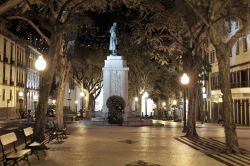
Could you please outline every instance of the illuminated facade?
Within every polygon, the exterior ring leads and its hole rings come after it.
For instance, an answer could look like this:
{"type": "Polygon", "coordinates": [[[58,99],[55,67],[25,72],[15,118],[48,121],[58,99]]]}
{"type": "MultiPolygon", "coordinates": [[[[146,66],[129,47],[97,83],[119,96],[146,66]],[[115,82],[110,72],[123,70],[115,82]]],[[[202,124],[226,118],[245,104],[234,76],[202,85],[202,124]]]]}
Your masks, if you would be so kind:
{"type": "Polygon", "coordinates": [[[0,32],[0,93],[0,119],[14,119],[19,118],[24,115],[27,110],[32,108],[30,101],[30,91],[32,89],[32,94],[36,93],[33,90],[37,90],[39,85],[39,78],[37,74],[33,69],[32,65],[33,61],[31,59],[33,53],[35,49],[33,49],[24,44],[11,33],[6,31],[4,32],[0,32]]]}
{"type": "Polygon", "coordinates": [[[39,92],[39,74],[34,65],[35,64],[35,60],[42,54],[39,52],[34,48],[30,46],[29,45],[26,49],[27,59],[26,74],[27,72],[26,90],[26,104],[26,110],[30,110],[33,111],[37,109],[35,108],[38,101],[39,100],[35,97],[37,96],[38,98],[39,92]]]}
{"type": "MultiPolygon", "coordinates": [[[[230,57],[230,74],[231,88],[233,100],[233,105],[234,119],[236,124],[243,125],[250,125],[250,34],[246,36],[239,39],[235,44],[232,49],[230,57]]],[[[207,88],[209,89],[206,107],[208,120],[217,121],[219,117],[223,110],[222,103],[222,94],[220,90],[219,80],[218,73],[218,63],[216,57],[216,52],[213,46],[210,43],[209,48],[209,61],[212,66],[212,70],[209,76],[209,82],[207,88]]],[[[229,24],[230,25],[228,30],[229,36],[235,33],[239,28],[239,23],[231,21],[229,24]]]]}

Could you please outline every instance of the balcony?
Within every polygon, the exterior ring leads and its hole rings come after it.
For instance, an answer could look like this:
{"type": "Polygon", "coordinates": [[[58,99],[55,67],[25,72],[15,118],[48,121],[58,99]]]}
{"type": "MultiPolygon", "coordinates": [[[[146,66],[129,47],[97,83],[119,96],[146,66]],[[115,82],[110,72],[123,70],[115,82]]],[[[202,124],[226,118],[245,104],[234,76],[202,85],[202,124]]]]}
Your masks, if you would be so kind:
{"type": "Polygon", "coordinates": [[[8,63],[8,58],[6,57],[4,57],[3,62],[8,63]]]}
{"type": "Polygon", "coordinates": [[[14,86],[14,81],[10,80],[10,86],[14,86]]]}
{"type": "Polygon", "coordinates": [[[15,86],[24,87],[24,83],[19,83],[21,82],[17,83],[17,85],[15,86]]]}
{"type": "Polygon", "coordinates": [[[15,65],[15,61],[13,59],[12,61],[11,59],[10,64],[15,65]]]}
{"type": "Polygon", "coordinates": [[[3,82],[4,85],[7,85],[8,83],[8,81],[4,79],[3,82]]]}

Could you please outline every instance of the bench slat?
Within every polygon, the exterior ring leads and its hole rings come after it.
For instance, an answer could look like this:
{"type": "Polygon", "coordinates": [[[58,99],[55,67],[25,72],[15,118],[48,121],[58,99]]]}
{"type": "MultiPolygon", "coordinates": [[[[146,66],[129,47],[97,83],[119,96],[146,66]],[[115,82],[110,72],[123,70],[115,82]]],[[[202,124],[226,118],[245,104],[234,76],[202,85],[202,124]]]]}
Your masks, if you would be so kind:
{"type": "Polygon", "coordinates": [[[33,130],[32,127],[29,127],[24,129],[24,133],[26,137],[32,135],[33,134],[33,130]]]}
{"type": "Polygon", "coordinates": [[[31,152],[31,150],[29,149],[25,149],[23,150],[19,150],[19,151],[15,153],[11,153],[6,156],[6,158],[12,159],[16,158],[20,158],[31,152]]]}
{"type": "Polygon", "coordinates": [[[16,141],[17,141],[17,138],[15,133],[13,132],[0,136],[0,139],[3,146],[7,145],[16,141]]]}

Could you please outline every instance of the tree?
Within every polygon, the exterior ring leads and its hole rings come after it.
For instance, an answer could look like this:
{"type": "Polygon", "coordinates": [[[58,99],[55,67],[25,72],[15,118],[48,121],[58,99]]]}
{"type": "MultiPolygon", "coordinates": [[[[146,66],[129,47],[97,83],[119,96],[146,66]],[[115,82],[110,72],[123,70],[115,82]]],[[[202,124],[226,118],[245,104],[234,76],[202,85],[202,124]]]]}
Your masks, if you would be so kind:
{"type": "MultiPolygon", "coordinates": [[[[192,9],[187,10],[185,5],[183,5],[181,1],[176,1],[171,3],[166,2],[162,2],[150,10],[147,10],[147,5],[140,10],[146,10],[139,19],[134,20],[132,28],[133,30],[134,41],[139,44],[148,46],[151,57],[156,60],[162,65],[171,66],[176,65],[183,68],[184,72],[188,72],[191,81],[188,87],[190,91],[196,93],[189,93],[189,103],[188,126],[186,136],[191,137],[198,137],[195,126],[196,122],[195,115],[197,109],[200,84],[199,79],[199,75],[204,72],[205,66],[203,65],[207,58],[204,50],[204,46],[206,39],[203,35],[205,31],[205,27],[197,17],[193,17],[192,9]]],[[[149,1],[148,1],[148,3],[154,3],[149,1]]]]}
{"type": "Polygon", "coordinates": [[[86,118],[89,119],[91,118],[91,114],[94,110],[95,106],[95,101],[96,99],[100,94],[102,87],[102,68],[104,60],[104,53],[98,49],[96,50],[88,50],[88,52],[85,48],[85,51],[84,51],[72,59],[72,64],[70,72],[71,73],[71,77],[74,81],[86,95],[85,110],[86,108],[86,118]]]}
{"type": "Polygon", "coordinates": [[[232,47],[237,40],[241,37],[247,34],[250,29],[249,26],[250,23],[249,18],[249,1],[241,0],[223,0],[219,1],[211,0],[212,1],[205,0],[201,2],[196,0],[185,0],[185,1],[193,11],[196,15],[206,26],[208,30],[209,38],[213,45],[216,49],[216,56],[218,60],[220,83],[221,87],[221,91],[223,95],[223,104],[224,120],[226,143],[229,152],[240,152],[239,148],[236,131],[236,127],[233,116],[232,97],[231,89],[230,84],[230,66],[229,59],[231,52],[232,47]],[[235,20],[240,21],[242,26],[240,28],[235,34],[229,35],[227,31],[227,20],[235,20]]]}
{"type": "Polygon", "coordinates": [[[52,82],[55,71],[56,63],[58,58],[60,58],[60,51],[64,45],[63,41],[65,32],[73,28],[81,23],[83,25],[90,24],[91,22],[89,18],[84,15],[84,11],[100,11],[106,9],[107,4],[105,0],[97,0],[86,2],[87,6],[85,3],[75,0],[67,0],[63,1],[50,1],[47,4],[46,1],[42,1],[41,5],[34,5],[27,2],[30,8],[31,9],[24,13],[18,11],[16,15],[12,16],[6,15],[6,17],[10,20],[16,19],[21,20],[27,23],[36,30],[39,35],[44,39],[49,48],[48,49],[46,59],[48,65],[47,69],[41,74],[42,78],[43,78],[39,88],[44,90],[40,91],[40,95],[36,113],[36,118],[35,125],[34,136],[36,140],[40,141],[44,140],[45,136],[44,137],[45,116],[48,105],[47,103],[52,82]],[[78,20],[81,19],[81,22],[78,20]]]}

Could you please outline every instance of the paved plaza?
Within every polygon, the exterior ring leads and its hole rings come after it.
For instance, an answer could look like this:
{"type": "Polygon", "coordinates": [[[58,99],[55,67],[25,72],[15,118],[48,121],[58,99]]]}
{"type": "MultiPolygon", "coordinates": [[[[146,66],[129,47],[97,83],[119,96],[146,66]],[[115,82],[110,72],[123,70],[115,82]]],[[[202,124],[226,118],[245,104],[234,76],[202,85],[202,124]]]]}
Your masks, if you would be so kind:
{"type": "MultiPolygon", "coordinates": [[[[52,166],[79,166],[152,166],[165,166],[169,165],[184,166],[199,166],[236,165],[250,165],[250,135],[250,128],[244,127],[239,127],[238,132],[240,147],[245,148],[244,154],[236,155],[225,154],[223,150],[224,130],[220,125],[214,124],[201,124],[197,126],[197,131],[202,138],[191,140],[184,138],[181,129],[178,125],[171,126],[172,124],[167,125],[164,127],[132,127],[110,126],[102,126],[84,125],[80,123],[77,123],[68,125],[69,134],[67,139],[64,139],[62,143],[53,142],[46,145],[50,148],[46,153],[46,155],[40,154],[41,158],[39,161],[34,154],[30,158],[31,165],[52,166]]],[[[26,162],[20,162],[21,165],[26,165],[26,162]]]]}

